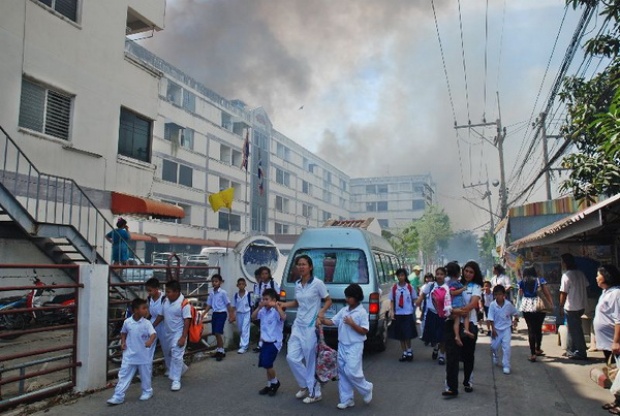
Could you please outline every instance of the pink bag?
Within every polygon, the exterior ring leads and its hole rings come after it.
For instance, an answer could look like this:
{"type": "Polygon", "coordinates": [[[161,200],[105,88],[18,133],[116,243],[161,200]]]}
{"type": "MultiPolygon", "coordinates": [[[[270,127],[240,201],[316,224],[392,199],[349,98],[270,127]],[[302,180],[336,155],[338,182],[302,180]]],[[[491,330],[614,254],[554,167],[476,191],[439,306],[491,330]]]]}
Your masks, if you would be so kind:
{"type": "Polygon", "coordinates": [[[337,379],[338,373],[338,366],[337,351],[328,346],[325,342],[324,336],[323,327],[319,326],[317,330],[318,341],[317,348],[317,355],[315,373],[315,377],[317,381],[323,384],[337,379]]]}

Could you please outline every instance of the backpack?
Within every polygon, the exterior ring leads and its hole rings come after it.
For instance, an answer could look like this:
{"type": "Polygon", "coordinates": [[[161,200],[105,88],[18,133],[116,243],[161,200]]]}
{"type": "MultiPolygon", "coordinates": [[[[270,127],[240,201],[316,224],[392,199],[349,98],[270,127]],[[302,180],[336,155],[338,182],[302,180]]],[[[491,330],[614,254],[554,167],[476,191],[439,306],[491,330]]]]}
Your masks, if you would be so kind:
{"type": "MultiPolygon", "coordinates": [[[[254,308],[256,308],[259,304],[262,298],[262,293],[258,293],[257,299],[254,300],[255,302],[254,308]]],[[[270,288],[275,291],[275,283],[273,279],[270,279],[269,284],[270,288]]],[[[280,301],[280,295],[281,294],[276,291],[276,301],[280,301]]],[[[260,289],[262,285],[262,282],[259,282],[255,284],[255,288],[256,286],[260,289]]]]}
{"type": "Polygon", "coordinates": [[[431,293],[431,299],[438,315],[441,318],[446,318],[446,314],[444,309],[445,305],[445,298],[447,291],[443,286],[437,286],[431,293]]]}
{"type": "Polygon", "coordinates": [[[320,325],[317,331],[318,342],[317,347],[317,354],[315,370],[315,378],[319,383],[324,384],[330,381],[337,379],[338,375],[338,352],[327,345],[324,338],[323,327],[320,325]]]}
{"type": "MultiPolygon", "coordinates": [[[[394,284],[392,288],[392,297],[394,304],[394,308],[396,308],[396,298],[397,284],[394,284]]],[[[413,288],[410,283],[406,283],[406,286],[410,293],[410,295],[412,299],[414,298],[413,293],[413,288]]]]}
{"type": "MultiPolygon", "coordinates": [[[[252,296],[251,292],[247,292],[247,295],[248,305],[250,309],[250,312],[252,312],[254,308],[254,307],[252,304],[252,296]]],[[[238,293],[235,293],[234,296],[234,304],[236,308],[236,306],[238,299],[238,293]]]]}
{"type": "Polygon", "coordinates": [[[187,299],[184,299],[181,306],[181,309],[188,305],[190,306],[191,315],[191,319],[189,328],[188,333],[188,341],[192,343],[198,343],[201,341],[204,327],[204,317],[202,311],[198,311],[187,299]]]}

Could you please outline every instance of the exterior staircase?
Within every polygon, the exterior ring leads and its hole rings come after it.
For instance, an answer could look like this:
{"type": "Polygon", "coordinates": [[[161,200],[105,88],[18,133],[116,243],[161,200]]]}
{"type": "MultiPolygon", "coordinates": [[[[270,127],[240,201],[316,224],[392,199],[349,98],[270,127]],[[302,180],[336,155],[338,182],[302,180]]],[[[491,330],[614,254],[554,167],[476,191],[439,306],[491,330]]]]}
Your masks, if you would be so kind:
{"type": "MultiPolygon", "coordinates": [[[[40,172],[4,129],[0,125],[0,225],[3,229],[2,236],[21,236],[29,239],[56,264],[104,263],[111,257],[112,247],[104,237],[110,232],[116,232],[115,228],[95,205],[84,190],[72,179],[40,172]]],[[[120,276],[116,274],[116,280],[123,281],[120,276]]],[[[133,253],[132,257],[142,263],[133,253]]]]}

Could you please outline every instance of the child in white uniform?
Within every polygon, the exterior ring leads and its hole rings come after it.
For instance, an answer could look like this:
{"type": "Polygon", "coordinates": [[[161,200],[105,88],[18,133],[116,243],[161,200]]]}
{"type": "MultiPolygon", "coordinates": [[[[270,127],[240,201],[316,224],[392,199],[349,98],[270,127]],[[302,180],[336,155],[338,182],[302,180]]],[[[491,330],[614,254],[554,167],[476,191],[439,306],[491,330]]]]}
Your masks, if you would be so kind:
{"type": "Polygon", "coordinates": [[[169,378],[171,381],[171,391],[177,391],[181,389],[181,378],[183,374],[187,369],[183,361],[191,318],[191,309],[189,303],[180,292],[180,285],[178,281],[173,280],[166,283],[166,298],[163,303],[162,308],[162,314],[155,320],[155,325],[164,324],[164,337],[165,341],[162,345],[164,356],[168,356],[169,362],[169,378]]]}
{"type": "Polygon", "coordinates": [[[122,364],[118,374],[119,379],[115,389],[114,395],[106,402],[110,405],[118,405],[124,402],[125,394],[131,383],[131,382],[137,370],[140,376],[142,392],[139,400],[144,401],[149,400],[153,395],[153,390],[151,386],[152,372],[152,357],[150,348],[154,343],[156,339],[156,333],[151,323],[147,318],[149,313],[146,301],[142,299],[137,298],[132,301],[132,308],[133,312],[132,316],[124,321],[121,331],[121,348],[123,352],[122,364]]]}
{"type": "MultiPolygon", "coordinates": [[[[277,282],[274,281],[270,268],[265,266],[263,266],[258,268],[255,272],[255,278],[257,283],[254,285],[253,292],[255,307],[258,307],[258,304],[262,299],[263,294],[266,289],[273,289],[277,294],[277,298],[279,301],[280,287],[277,282]]],[[[258,353],[263,343],[259,340],[258,346],[254,349],[254,352],[258,353]]]]}
{"type": "Polygon", "coordinates": [[[213,289],[207,299],[204,315],[213,309],[211,324],[212,326],[212,331],[216,338],[217,344],[217,348],[214,356],[217,361],[221,361],[226,355],[223,342],[224,329],[227,317],[227,311],[229,315],[229,322],[232,323],[235,321],[235,312],[231,304],[226,291],[220,287],[224,281],[221,275],[216,274],[211,277],[211,282],[213,289]]]}
{"type": "Polygon", "coordinates": [[[497,365],[497,355],[500,345],[502,349],[502,357],[503,373],[507,375],[511,372],[510,362],[511,350],[511,331],[513,318],[517,316],[518,312],[512,303],[506,299],[506,289],[501,285],[496,285],[493,289],[493,294],[495,299],[491,304],[489,308],[488,320],[490,321],[492,330],[492,338],[491,346],[493,357],[493,364],[497,365]]]}
{"type": "Polygon", "coordinates": [[[237,325],[240,335],[240,342],[238,354],[243,354],[247,351],[249,346],[251,317],[252,307],[252,293],[247,291],[246,288],[247,284],[245,278],[239,278],[237,282],[237,286],[239,290],[234,296],[233,303],[233,307],[237,323],[237,325]]]}
{"type": "MultiPolygon", "coordinates": [[[[165,296],[160,289],[160,281],[156,278],[150,278],[145,283],[145,288],[148,295],[147,300],[147,305],[149,310],[150,320],[152,324],[154,324],[158,316],[162,314],[162,308],[165,296]]],[[[151,351],[154,356],[158,341],[161,346],[165,340],[164,335],[164,324],[159,323],[155,328],[157,335],[157,340],[152,344],[151,351]]],[[[164,357],[166,374],[167,375],[169,368],[169,357],[164,357]]]]}
{"type": "Polygon", "coordinates": [[[351,284],[344,291],[348,307],[343,308],[331,319],[322,318],[321,322],[325,325],[334,325],[338,327],[338,338],[339,342],[338,349],[339,389],[340,403],[336,406],[340,409],[345,409],[354,406],[354,388],[363,396],[364,403],[369,404],[372,400],[373,385],[364,378],[362,362],[364,344],[369,328],[369,318],[368,313],[360,303],[364,297],[361,287],[357,284],[351,284]]]}
{"type": "Polygon", "coordinates": [[[393,286],[390,290],[389,298],[391,302],[391,317],[393,321],[390,327],[390,338],[398,340],[400,343],[402,354],[398,361],[403,362],[412,362],[414,357],[411,340],[418,337],[415,319],[415,302],[418,297],[416,290],[407,280],[407,274],[406,270],[401,268],[397,270],[395,274],[398,279],[398,283],[393,286]]]}

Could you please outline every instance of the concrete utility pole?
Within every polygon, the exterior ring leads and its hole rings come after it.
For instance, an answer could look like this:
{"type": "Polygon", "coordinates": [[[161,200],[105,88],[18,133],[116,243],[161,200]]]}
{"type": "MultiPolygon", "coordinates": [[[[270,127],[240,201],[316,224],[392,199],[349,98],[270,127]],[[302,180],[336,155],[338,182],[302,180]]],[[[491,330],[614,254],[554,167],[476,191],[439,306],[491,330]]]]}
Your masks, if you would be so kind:
{"type": "Polygon", "coordinates": [[[549,161],[548,140],[546,128],[546,113],[541,111],[539,118],[539,126],[541,133],[542,138],[543,154],[543,160],[545,172],[544,171],[546,194],[546,200],[552,200],[551,181],[551,176],[550,169],[547,168],[549,161]]]}

